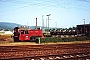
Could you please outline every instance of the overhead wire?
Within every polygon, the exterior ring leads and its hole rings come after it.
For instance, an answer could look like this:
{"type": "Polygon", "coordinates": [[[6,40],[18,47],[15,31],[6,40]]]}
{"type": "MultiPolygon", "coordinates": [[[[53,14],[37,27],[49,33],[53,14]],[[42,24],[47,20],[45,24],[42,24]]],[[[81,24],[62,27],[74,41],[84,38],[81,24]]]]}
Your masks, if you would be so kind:
{"type": "Polygon", "coordinates": [[[90,3],[90,0],[78,0],[76,1],[86,2],[90,3]]]}
{"type": "MultiPolygon", "coordinates": [[[[52,0],[52,1],[51,0],[48,0],[48,1],[42,1],[42,0],[34,0],[32,1],[30,0],[29,2],[25,1],[23,3],[22,1],[18,1],[18,0],[0,0],[0,2],[8,2],[8,3],[13,3],[13,4],[26,4],[25,6],[22,7],[19,7],[19,10],[20,8],[26,8],[26,7],[30,7],[30,6],[37,6],[40,7],[40,6],[43,6],[43,7],[54,7],[54,8],[76,9],[77,10],[77,6],[76,5],[71,5],[69,3],[66,3],[64,2],[65,0],[64,1],[63,0],[52,0]],[[33,1],[35,1],[34,3],[33,1]],[[61,1],[63,1],[62,3],[61,1]],[[67,6],[69,6],[68,8],[67,6]],[[72,8],[71,6],[73,6],[72,8]],[[38,2],[37,2],[38,1],[38,2]],[[60,1],[60,2],[59,2],[60,1]],[[70,8],[71,7],[71,8],[70,8]]],[[[90,1],[87,1],[87,0],[76,0],[81,2],[90,2],[90,1]]],[[[80,7],[82,7],[82,9],[79,9],[83,11],[85,10],[86,11],[89,10],[88,8],[87,9],[83,9],[83,8],[86,8],[81,6],[80,7]]],[[[11,10],[14,10],[14,9],[11,9],[11,10]]],[[[72,2],[73,4],[74,2],[72,2]]],[[[86,6],[87,7],[87,6],[86,6]]],[[[89,6],[88,6],[89,7],[89,6]]]]}

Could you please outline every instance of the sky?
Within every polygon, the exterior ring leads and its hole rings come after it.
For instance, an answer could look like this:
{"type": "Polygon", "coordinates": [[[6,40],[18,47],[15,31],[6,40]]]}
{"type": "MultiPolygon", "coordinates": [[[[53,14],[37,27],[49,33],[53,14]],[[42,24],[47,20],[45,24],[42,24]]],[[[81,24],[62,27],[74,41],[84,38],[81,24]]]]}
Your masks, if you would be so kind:
{"type": "Polygon", "coordinates": [[[87,24],[89,24],[90,22],[90,0],[0,0],[0,22],[8,22],[20,24],[24,25],[35,26],[36,24],[35,20],[37,16],[38,24],[38,26],[47,26],[46,23],[46,22],[48,18],[46,15],[51,14],[49,17],[50,21],[49,19],[49,27],[53,27],[66,28],[71,27],[81,24],[83,24],[84,22],[83,18],[84,20],[85,18],[85,23],[87,24]],[[43,21],[44,19],[44,25],[43,23],[42,19],[43,21]],[[43,14],[43,18],[42,16],[43,14]]]}

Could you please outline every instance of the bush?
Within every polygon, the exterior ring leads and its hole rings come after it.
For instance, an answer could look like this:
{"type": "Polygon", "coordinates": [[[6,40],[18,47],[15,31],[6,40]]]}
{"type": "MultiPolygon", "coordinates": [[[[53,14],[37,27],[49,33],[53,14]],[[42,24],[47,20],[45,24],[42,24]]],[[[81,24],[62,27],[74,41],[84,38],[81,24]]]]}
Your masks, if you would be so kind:
{"type": "Polygon", "coordinates": [[[44,38],[40,38],[40,43],[50,43],[63,42],[70,42],[77,41],[81,41],[90,40],[90,37],[71,37],[65,38],[53,37],[46,37],[44,38]]]}

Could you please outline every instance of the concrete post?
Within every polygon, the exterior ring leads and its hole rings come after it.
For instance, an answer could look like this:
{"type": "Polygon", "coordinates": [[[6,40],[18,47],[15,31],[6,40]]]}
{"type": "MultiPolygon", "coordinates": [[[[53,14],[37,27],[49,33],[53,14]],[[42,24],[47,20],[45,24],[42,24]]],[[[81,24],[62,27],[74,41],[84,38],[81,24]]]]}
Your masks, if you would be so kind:
{"type": "Polygon", "coordinates": [[[40,43],[40,37],[39,39],[39,45],[40,43]]]}

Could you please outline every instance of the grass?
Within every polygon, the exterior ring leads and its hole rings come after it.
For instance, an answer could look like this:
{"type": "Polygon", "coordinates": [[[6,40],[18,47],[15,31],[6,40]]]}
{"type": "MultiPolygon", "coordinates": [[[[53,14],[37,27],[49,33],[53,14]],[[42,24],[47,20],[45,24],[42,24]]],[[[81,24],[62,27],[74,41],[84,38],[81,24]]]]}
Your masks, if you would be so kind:
{"type": "Polygon", "coordinates": [[[90,43],[90,40],[85,40],[87,41],[79,41],[67,42],[59,42],[53,43],[55,42],[49,43],[40,43],[43,44],[73,44],[84,43],[90,43]]]}
{"type": "MultiPolygon", "coordinates": [[[[38,45],[34,42],[10,42],[12,43],[9,42],[7,43],[0,43],[0,46],[13,46],[26,45],[38,45]]],[[[44,44],[75,44],[86,43],[90,43],[90,40],[86,40],[88,41],[80,41],[68,42],[63,42],[51,43],[41,43],[41,45],[44,44]]]]}
{"type": "Polygon", "coordinates": [[[35,45],[37,43],[33,42],[13,42],[9,43],[0,43],[0,46],[14,46],[25,45],[35,45]]]}
{"type": "Polygon", "coordinates": [[[10,37],[15,35],[13,34],[2,34],[4,35],[0,35],[0,36],[4,37],[3,36],[7,37],[11,36],[10,37]]]}

